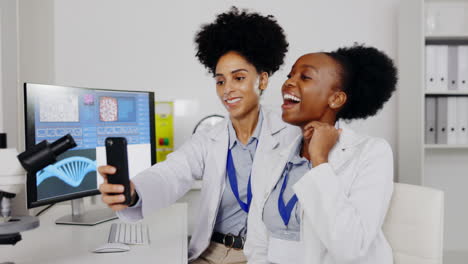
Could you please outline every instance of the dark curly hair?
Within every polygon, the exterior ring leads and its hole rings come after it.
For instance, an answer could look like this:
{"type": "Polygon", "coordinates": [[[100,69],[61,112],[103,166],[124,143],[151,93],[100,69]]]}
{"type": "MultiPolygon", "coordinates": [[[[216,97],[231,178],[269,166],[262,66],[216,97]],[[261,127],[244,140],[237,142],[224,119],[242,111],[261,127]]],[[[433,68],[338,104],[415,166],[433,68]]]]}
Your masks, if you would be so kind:
{"type": "Polygon", "coordinates": [[[266,72],[271,75],[278,70],[283,63],[289,45],[287,41],[283,30],[272,15],[264,16],[258,13],[250,13],[245,10],[241,11],[233,6],[229,11],[218,15],[213,23],[203,25],[201,29],[195,36],[195,43],[197,47],[196,57],[211,73],[215,73],[216,65],[220,57],[228,52],[232,51],[236,52],[242,56],[255,67],[258,72],[266,72]]]}
{"type": "Polygon", "coordinates": [[[397,70],[392,60],[383,52],[373,47],[367,47],[361,44],[355,44],[350,47],[339,48],[335,51],[327,53],[326,54],[333,58],[341,67],[339,74],[340,78],[340,87],[347,95],[347,101],[343,107],[337,114],[337,119],[341,118],[349,120],[352,119],[366,118],[375,115],[389,99],[396,88],[397,78],[397,70]]]}

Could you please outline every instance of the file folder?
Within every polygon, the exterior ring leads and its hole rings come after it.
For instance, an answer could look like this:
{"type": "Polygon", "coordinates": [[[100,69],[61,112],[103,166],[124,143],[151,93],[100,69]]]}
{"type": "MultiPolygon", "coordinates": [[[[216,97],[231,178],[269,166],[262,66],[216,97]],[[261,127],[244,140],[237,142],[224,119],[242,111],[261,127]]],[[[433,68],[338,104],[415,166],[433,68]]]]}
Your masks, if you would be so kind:
{"type": "Polygon", "coordinates": [[[453,145],[457,144],[457,137],[458,131],[457,133],[458,128],[457,123],[458,119],[457,118],[457,97],[453,96],[451,96],[447,98],[447,118],[446,116],[447,122],[447,144],[453,145]]]}
{"type": "Polygon", "coordinates": [[[452,46],[448,46],[448,90],[457,90],[458,84],[458,68],[458,46],[454,46],[450,45],[452,46]]]}
{"type": "Polygon", "coordinates": [[[436,50],[436,80],[435,84],[436,86],[436,90],[439,91],[443,92],[448,91],[448,45],[437,45],[436,50]]]}
{"type": "Polygon", "coordinates": [[[436,126],[437,130],[436,134],[437,144],[447,144],[447,114],[448,112],[447,97],[437,97],[437,107],[436,126]]]}
{"type": "Polygon", "coordinates": [[[425,100],[425,144],[435,144],[436,142],[436,97],[427,97],[425,100]]]}
{"type": "Polygon", "coordinates": [[[425,60],[426,64],[426,90],[429,91],[436,91],[436,69],[437,62],[436,59],[436,50],[437,46],[433,45],[427,45],[426,48],[426,56],[425,60]]]}
{"type": "Polygon", "coordinates": [[[468,144],[468,97],[457,97],[457,123],[458,127],[457,134],[457,144],[466,145],[468,144]]]}
{"type": "Polygon", "coordinates": [[[457,67],[458,75],[457,73],[458,79],[458,90],[461,91],[468,91],[468,46],[466,45],[462,45],[458,47],[458,69],[457,67]]]}

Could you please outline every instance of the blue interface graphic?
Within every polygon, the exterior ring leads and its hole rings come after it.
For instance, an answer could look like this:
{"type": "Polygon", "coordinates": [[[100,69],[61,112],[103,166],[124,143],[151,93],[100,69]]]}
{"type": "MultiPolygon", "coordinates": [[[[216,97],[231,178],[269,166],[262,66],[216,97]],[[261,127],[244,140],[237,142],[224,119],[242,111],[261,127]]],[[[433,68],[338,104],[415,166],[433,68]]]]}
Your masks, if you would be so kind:
{"type": "Polygon", "coordinates": [[[150,144],[150,124],[149,101],[148,94],[126,92],[106,91],[83,89],[77,89],[72,92],[68,91],[66,95],[42,95],[35,98],[35,121],[36,143],[46,140],[52,142],[69,133],[75,140],[78,146],[73,150],[86,149],[93,149],[104,145],[105,138],[110,136],[117,137],[126,137],[128,144],[150,144]]]}
{"type": "Polygon", "coordinates": [[[91,160],[84,157],[71,157],[61,160],[54,164],[48,166],[43,169],[37,173],[36,185],[38,186],[45,180],[52,177],[56,177],[72,187],[76,187],[80,185],[85,177],[89,172],[96,171],[96,161],[91,160]]]}
{"type": "Polygon", "coordinates": [[[27,126],[27,133],[28,144],[35,142],[36,144],[44,140],[53,142],[67,134],[71,134],[76,142],[76,147],[60,155],[57,162],[48,166],[36,173],[36,201],[41,201],[63,197],[68,197],[68,195],[97,190],[99,179],[97,172],[97,160],[104,153],[96,151],[98,147],[103,148],[107,137],[126,137],[128,145],[145,145],[132,148],[137,153],[132,155],[151,155],[151,123],[150,109],[152,93],[142,92],[99,90],[48,85],[30,84],[25,89],[27,126]]]}

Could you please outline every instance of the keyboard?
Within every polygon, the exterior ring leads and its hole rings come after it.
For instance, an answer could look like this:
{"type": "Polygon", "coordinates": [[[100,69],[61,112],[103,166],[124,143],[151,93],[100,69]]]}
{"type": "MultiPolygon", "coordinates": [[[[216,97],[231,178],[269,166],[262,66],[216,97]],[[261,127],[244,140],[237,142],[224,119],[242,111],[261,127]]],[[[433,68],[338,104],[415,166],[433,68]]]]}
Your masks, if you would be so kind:
{"type": "Polygon", "coordinates": [[[149,230],[148,226],[140,223],[112,223],[108,239],[108,243],[119,243],[133,245],[146,245],[150,244],[149,230]]]}

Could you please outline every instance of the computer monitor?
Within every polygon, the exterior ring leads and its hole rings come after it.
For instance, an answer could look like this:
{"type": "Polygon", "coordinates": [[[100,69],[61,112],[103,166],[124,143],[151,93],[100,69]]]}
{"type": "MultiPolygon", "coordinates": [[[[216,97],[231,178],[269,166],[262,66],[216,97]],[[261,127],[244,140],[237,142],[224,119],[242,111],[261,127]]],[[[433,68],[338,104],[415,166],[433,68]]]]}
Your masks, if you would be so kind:
{"type": "MultiPolygon", "coordinates": [[[[82,88],[26,83],[24,87],[26,147],[27,149],[44,140],[52,142],[67,134],[71,134],[78,146],[58,156],[56,163],[50,165],[36,173],[27,175],[27,194],[28,208],[100,194],[98,189],[103,179],[97,172],[97,167],[106,164],[105,137],[126,137],[128,144],[129,173],[131,178],[156,162],[155,150],[154,97],[154,92],[110,90],[82,88]]],[[[82,203],[76,205],[71,215],[58,220],[57,223],[68,224],[82,224],[91,225],[115,218],[115,214],[108,210],[104,213],[95,211],[83,212],[82,203]]]]}

